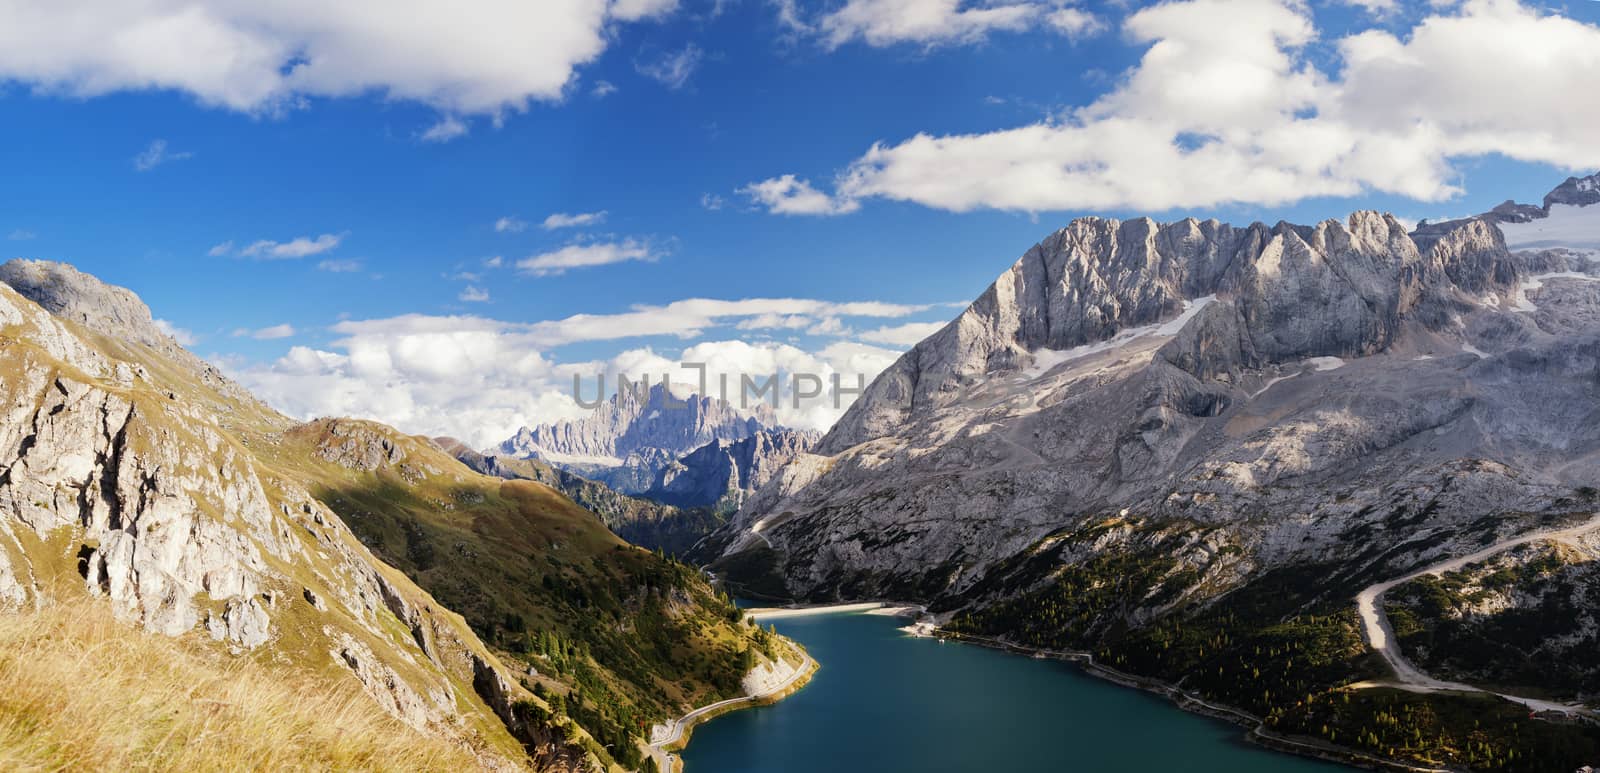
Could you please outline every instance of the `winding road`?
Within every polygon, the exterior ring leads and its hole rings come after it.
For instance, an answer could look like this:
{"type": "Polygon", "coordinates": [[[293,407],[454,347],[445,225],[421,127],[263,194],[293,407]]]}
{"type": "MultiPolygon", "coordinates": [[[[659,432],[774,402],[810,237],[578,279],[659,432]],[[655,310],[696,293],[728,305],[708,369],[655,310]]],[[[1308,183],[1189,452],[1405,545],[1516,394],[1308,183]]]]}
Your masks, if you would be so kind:
{"type": "Polygon", "coordinates": [[[652,739],[649,745],[649,754],[655,760],[660,773],[673,773],[675,757],[665,748],[682,740],[686,729],[693,726],[698,720],[712,713],[728,707],[748,703],[754,703],[789,689],[798,681],[812,672],[816,666],[814,659],[802,649],[803,661],[788,678],[778,685],[756,694],[720,701],[694,710],[677,719],[652,729],[652,739]]]}
{"type": "Polygon", "coordinates": [[[1503,694],[1464,684],[1436,679],[1426,674],[1405,658],[1398,645],[1383,603],[1385,594],[1393,588],[1424,576],[1437,575],[1456,570],[1522,545],[1542,541],[1572,543],[1576,538],[1600,529],[1600,514],[1585,523],[1565,529],[1549,529],[1532,532],[1497,543],[1476,552],[1439,563],[1395,579],[1376,584],[1360,592],[1355,600],[1368,644],[1382,656],[1395,672],[1397,683],[1390,685],[1421,692],[1444,691],[1460,691],[1489,693],[1526,706],[1535,711],[1552,711],[1564,713],[1592,713],[1586,707],[1503,694]]]}

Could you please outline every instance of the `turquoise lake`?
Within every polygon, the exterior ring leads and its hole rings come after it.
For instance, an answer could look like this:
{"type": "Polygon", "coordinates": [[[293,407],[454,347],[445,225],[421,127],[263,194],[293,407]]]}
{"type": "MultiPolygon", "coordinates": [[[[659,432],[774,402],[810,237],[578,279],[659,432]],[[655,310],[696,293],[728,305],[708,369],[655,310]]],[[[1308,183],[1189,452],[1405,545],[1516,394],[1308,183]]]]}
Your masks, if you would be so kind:
{"type": "Polygon", "coordinates": [[[1335,773],[1349,768],[1265,750],[1242,741],[1242,728],[1182,711],[1160,697],[1087,676],[1068,663],[1032,659],[979,647],[910,637],[896,629],[901,623],[894,618],[856,613],[775,619],[777,630],[803,644],[823,666],[808,686],[778,704],[727,714],[697,727],[683,756],[687,773],[843,773],[1032,771],[1238,773],[1335,773]]]}

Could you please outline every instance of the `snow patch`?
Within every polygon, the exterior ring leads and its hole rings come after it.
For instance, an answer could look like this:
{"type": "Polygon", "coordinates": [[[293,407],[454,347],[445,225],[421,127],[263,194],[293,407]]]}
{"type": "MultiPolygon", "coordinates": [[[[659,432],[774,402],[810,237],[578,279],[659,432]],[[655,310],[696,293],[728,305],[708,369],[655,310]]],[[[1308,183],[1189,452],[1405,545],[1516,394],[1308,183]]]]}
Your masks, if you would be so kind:
{"type": "Polygon", "coordinates": [[[1061,364],[1103,352],[1116,349],[1147,336],[1170,337],[1175,335],[1206,306],[1217,300],[1214,294],[1190,301],[1186,299],[1182,313],[1168,322],[1127,329],[1107,340],[1062,350],[1040,349],[1034,351],[1034,364],[1020,372],[1029,380],[1040,377],[1061,364]]]}
{"type": "Polygon", "coordinates": [[[1465,352],[1476,356],[1481,359],[1486,359],[1491,356],[1468,343],[1463,343],[1461,348],[1465,352]]]}
{"type": "Polygon", "coordinates": [[[1583,281],[1600,281],[1600,277],[1578,272],[1554,272],[1534,276],[1526,279],[1520,284],[1513,299],[1512,309],[1518,312],[1529,313],[1535,312],[1539,309],[1527,296],[1528,292],[1542,289],[1546,281],[1557,279],[1571,279],[1583,281]]]}
{"type": "Polygon", "coordinates": [[[559,453],[542,450],[537,450],[534,456],[548,463],[563,464],[580,464],[606,466],[621,466],[625,460],[614,456],[571,454],[559,453]]]}
{"type": "Polygon", "coordinates": [[[1519,250],[1565,247],[1576,249],[1600,249],[1600,206],[1586,207],[1559,204],[1551,207],[1548,217],[1525,223],[1503,223],[1498,226],[1505,237],[1508,248],[1514,251],[1519,250]]]}
{"type": "Polygon", "coordinates": [[[1329,356],[1317,357],[1309,358],[1308,361],[1317,371],[1329,371],[1336,370],[1345,366],[1346,362],[1342,358],[1329,356]]]}

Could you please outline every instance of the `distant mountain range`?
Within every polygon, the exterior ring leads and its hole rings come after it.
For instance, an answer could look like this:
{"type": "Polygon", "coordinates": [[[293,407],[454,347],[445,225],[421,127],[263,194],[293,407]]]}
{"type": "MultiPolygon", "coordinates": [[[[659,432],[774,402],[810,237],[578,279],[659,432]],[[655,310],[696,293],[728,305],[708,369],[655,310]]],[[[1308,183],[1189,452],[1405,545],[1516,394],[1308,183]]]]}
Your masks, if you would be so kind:
{"type": "Polygon", "coordinates": [[[1583,722],[1536,722],[1528,733],[1528,709],[1600,701],[1600,632],[1592,613],[1600,535],[1521,544],[1517,536],[1584,524],[1600,505],[1600,176],[1568,179],[1538,206],[1507,204],[1479,217],[1408,228],[1374,211],[1308,226],[1081,218],[1024,254],[960,315],[886,369],[810,453],[800,453],[700,548],[712,569],[747,594],[809,601],[885,599],[924,603],[945,630],[1027,647],[1092,653],[1096,661],[1259,716],[1263,729],[1338,743],[1411,765],[1566,771],[1600,758],[1600,731],[1583,722]],[[1461,574],[1408,580],[1358,612],[1357,596],[1447,560],[1507,544],[1461,574]],[[1445,678],[1555,702],[1438,691],[1445,678]]]}
{"type": "Polygon", "coordinates": [[[781,469],[796,457],[810,450],[820,438],[820,433],[796,430],[764,430],[737,441],[716,440],[666,465],[658,474],[654,483],[644,496],[666,503],[688,507],[709,507],[719,513],[728,514],[738,510],[747,498],[778,474],[781,469]]]}
{"type": "Polygon", "coordinates": [[[580,419],[523,428],[487,454],[539,460],[601,482],[624,494],[640,494],[653,486],[660,471],[683,456],[713,441],[739,441],[763,430],[777,428],[776,417],[770,406],[762,402],[745,412],[724,400],[700,395],[674,396],[659,382],[644,390],[623,389],[614,393],[590,415],[580,419]]]}

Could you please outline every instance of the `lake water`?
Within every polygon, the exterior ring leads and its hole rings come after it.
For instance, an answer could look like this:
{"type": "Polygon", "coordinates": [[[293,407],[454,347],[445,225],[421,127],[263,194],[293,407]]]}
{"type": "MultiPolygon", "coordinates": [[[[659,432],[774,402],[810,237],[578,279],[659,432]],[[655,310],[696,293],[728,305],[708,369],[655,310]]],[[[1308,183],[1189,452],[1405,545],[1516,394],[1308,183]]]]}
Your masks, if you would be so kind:
{"type": "Polygon", "coordinates": [[[1160,697],[1087,676],[1064,662],[1032,659],[975,646],[910,637],[897,630],[896,618],[856,613],[774,619],[778,631],[805,645],[823,667],[805,688],[775,705],[733,712],[696,727],[683,756],[687,773],[838,773],[1052,771],[1092,773],[1183,771],[1187,773],[1335,773],[1349,768],[1264,750],[1242,741],[1242,728],[1182,711],[1160,697]]]}

